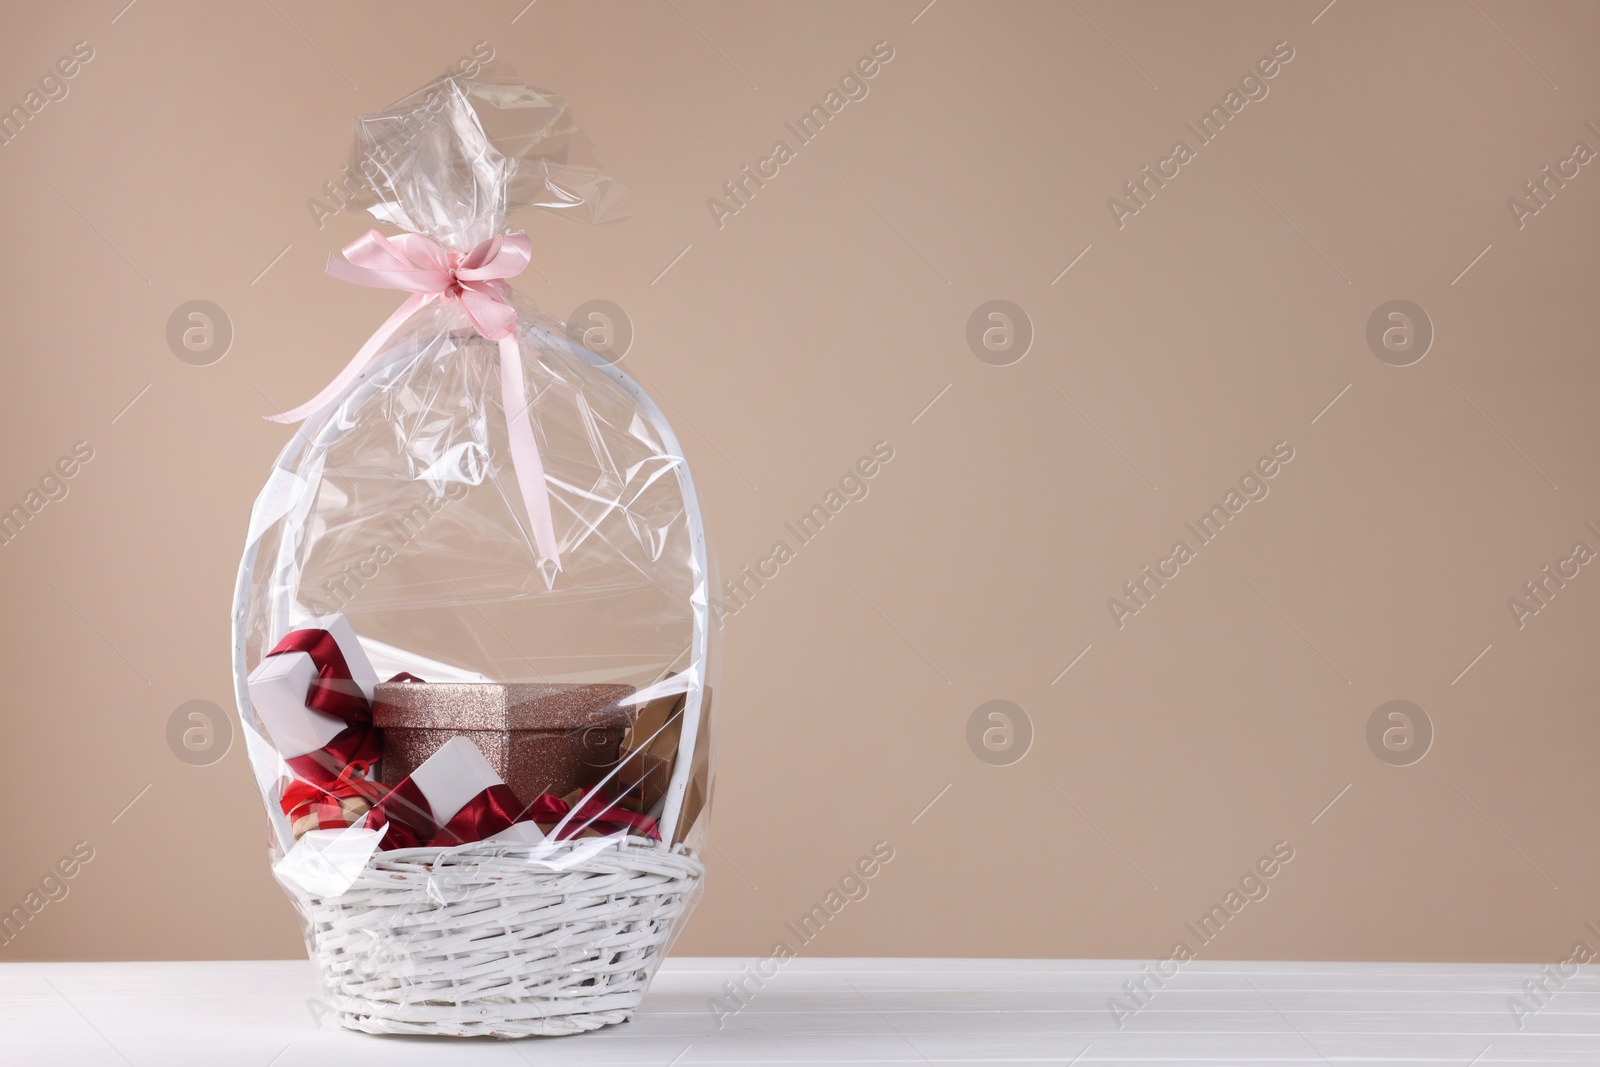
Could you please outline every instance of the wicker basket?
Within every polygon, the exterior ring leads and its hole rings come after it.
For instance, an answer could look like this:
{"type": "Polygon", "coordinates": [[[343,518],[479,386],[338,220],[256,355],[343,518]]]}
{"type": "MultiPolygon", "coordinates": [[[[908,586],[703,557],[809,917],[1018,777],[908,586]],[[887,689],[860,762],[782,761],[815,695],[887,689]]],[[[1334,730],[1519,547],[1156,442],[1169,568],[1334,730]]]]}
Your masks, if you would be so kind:
{"type": "Polygon", "coordinates": [[[630,836],[567,870],[553,871],[529,864],[529,849],[483,846],[449,849],[409,849],[377,854],[348,891],[334,899],[312,898],[308,915],[323,985],[343,1026],[372,1033],[512,1037],[574,1034],[629,1020],[669,946],[681,916],[702,891],[704,867],[690,851],[630,836]]]}

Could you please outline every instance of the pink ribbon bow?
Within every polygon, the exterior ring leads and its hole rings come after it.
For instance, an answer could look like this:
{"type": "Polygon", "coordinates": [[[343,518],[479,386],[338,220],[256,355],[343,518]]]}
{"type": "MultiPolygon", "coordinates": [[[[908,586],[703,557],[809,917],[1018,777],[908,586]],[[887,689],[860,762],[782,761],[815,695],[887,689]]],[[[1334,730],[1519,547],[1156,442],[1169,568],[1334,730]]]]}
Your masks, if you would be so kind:
{"type": "Polygon", "coordinates": [[[493,237],[465,253],[450,252],[421,234],[407,233],[388,238],[374,229],[343,248],[344,261],[331,256],[326,270],[330,276],[361,286],[402,290],[413,293],[371,337],[333,381],[310,400],[288,412],[267,418],[283,424],[302,421],[328,404],[371,371],[380,350],[407,319],[436,300],[458,301],[477,333],[499,344],[502,397],[512,461],[539,556],[560,567],[545,475],[532,426],[515,329],[516,312],[507,301],[511,289],[503,280],[521,273],[531,261],[531,242],[523,232],[493,237]]]}

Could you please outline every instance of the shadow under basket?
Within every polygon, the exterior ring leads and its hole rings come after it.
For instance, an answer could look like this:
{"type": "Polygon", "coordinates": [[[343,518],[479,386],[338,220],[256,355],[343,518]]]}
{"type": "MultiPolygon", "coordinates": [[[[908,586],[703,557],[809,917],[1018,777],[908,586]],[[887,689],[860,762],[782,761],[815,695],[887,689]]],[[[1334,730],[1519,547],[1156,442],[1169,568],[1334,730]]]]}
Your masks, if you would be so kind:
{"type": "Polygon", "coordinates": [[[326,993],[343,1027],[378,1034],[517,1037],[574,1034],[629,1020],[670,945],[681,917],[702,891],[704,867],[689,849],[629,836],[566,870],[552,871],[529,865],[529,847],[496,845],[378,852],[348,891],[336,898],[310,898],[309,907],[318,970],[326,993]]]}

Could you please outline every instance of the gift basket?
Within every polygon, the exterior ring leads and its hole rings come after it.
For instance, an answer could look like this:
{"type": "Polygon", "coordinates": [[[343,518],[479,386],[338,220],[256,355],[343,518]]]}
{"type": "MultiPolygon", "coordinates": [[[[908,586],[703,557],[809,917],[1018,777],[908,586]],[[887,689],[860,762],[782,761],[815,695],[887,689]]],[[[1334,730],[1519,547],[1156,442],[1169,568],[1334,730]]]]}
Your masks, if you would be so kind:
{"type": "Polygon", "coordinates": [[[714,757],[710,716],[717,653],[708,609],[715,578],[691,477],[674,433],[654,403],[629,377],[516,294],[507,282],[531,263],[530,239],[505,227],[508,212],[536,206],[598,224],[631,212],[626,190],[599,170],[562,97],[526,85],[502,63],[448,75],[357,124],[351,170],[364,183],[356,202],[399,233],[368,232],[329,262],[335,279],[406,293],[404,301],[320,395],[276,420],[300,424],[253,507],[232,615],[237,696],[248,754],[269,815],[272,869],[296,907],[330,1007],[345,1027],[377,1033],[516,1036],[577,1033],[628,1019],[700,894],[714,757]]]}

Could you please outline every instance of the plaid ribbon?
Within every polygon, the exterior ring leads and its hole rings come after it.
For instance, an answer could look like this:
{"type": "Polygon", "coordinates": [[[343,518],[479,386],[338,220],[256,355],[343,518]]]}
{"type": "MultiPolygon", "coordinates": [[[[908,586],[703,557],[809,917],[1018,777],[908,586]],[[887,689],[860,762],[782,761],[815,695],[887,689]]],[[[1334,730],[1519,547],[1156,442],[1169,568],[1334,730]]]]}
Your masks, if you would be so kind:
{"type": "Polygon", "coordinates": [[[360,824],[370,810],[384,794],[385,787],[367,777],[371,763],[356,762],[347,766],[333,783],[317,784],[302,780],[291,781],[284,790],[280,803],[283,811],[289,817],[295,839],[312,830],[341,829],[360,824]]]}

